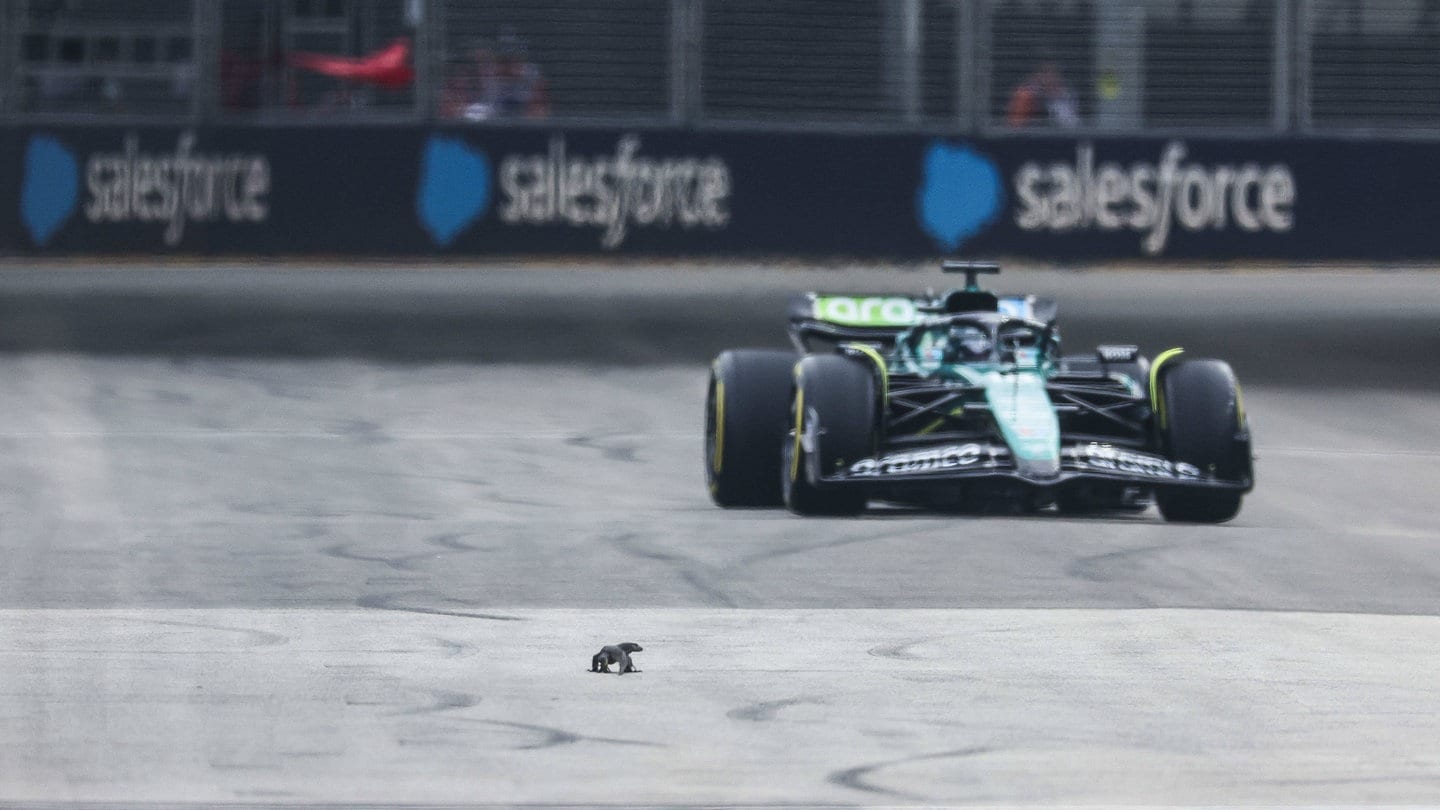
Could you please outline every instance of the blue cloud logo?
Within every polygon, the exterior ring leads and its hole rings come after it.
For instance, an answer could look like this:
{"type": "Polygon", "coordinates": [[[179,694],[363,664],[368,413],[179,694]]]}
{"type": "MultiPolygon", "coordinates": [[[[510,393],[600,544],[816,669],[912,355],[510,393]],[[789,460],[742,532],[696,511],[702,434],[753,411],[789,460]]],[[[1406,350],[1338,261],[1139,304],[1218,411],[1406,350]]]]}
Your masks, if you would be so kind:
{"type": "Polygon", "coordinates": [[[492,172],[489,159],[484,153],[469,146],[462,139],[432,136],[422,152],[420,177],[416,203],[417,216],[436,244],[442,247],[447,246],[466,228],[485,214],[490,202],[492,172]]]}
{"type": "Polygon", "coordinates": [[[951,145],[939,140],[931,144],[924,157],[921,187],[917,192],[917,210],[922,228],[943,249],[953,252],[966,240],[980,233],[996,219],[1002,210],[1005,196],[1003,181],[997,166],[991,159],[965,145],[951,145]]]}
{"type": "Polygon", "coordinates": [[[78,201],[79,179],[78,163],[74,155],[58,141],[48,136],[33,136],[27,145],[21,189],[21,218],[35,244],[43,247],[74,212],[78,201]]]}

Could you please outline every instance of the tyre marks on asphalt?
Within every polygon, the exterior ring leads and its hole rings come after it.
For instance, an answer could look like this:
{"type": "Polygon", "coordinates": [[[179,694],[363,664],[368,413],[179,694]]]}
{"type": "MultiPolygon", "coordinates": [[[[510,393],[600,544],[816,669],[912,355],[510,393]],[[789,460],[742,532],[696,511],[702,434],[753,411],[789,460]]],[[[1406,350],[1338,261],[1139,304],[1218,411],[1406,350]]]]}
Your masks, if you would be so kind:
{"type": "Polygon", "coordinates": [[[205,623],[155,619],[146,617],[128,617],[123,615],[114,617],[117,621],[125,621],[150,625],[210,630],[230,634],[236,634],[247,640],[246,647],[262,647],[283,645],[289,643],[289,638],[281,634],[262,630],[205,623]]]}
{"type": "Polygon", "coordinates": [[[598,451],[605,460],[626,463],[634,463],[639,460],[637,456],[638,446],[634,438],[618,435],[576,435],[564,440],[564,445],[589,450],[598,451]]]}
{"type": "MultiPolygon", "coordinates": [[[[720,564],[705,564],[672,549],[678,546],[672,542],[671,548],[660,548],[655,543],[647,542],[640,532],[621,532],[604,535],[603,540],[629,557],[661,563],[671,568],[681,580],[704,597],[706,606],[717,607],[745,607],[742,599],[725,583],[746,581],[755,567],[774,560],[802,554],[818,553],[856,545],[886,541],[932,531],[933,527],[928,525],[905,531],[875,532],[870,526],[856,534],[843,533],[839,539],[787,546],[784,539],[776,538],[778,547],[720,564]]],[[[808,532],[801,537],[814,536],[808,532]]]]}
{"type": "Polygon", "coordinates": [[[465,542],[463,538],[467,537],[469,533],[446,533],[427,538],[424,542],[449,550],[459,552],[490,552],[499,550],[498,546],[478,546],[465,542]]]}
{"type": "Polygon", "coordinates": [[[606,535],[603,540],[628,556],[643,560],[658,562],[672,568],[681,579],[704,597],[707,606],[738,607],[738,602],[715,583],[715,572],[708,567],[686,556],[670,551],[659,550],[644,543],[638,533],[626,532],[606,535]]]}
{"type": "Polygon", "coordinates": [[[867,655],[894,660],[909,661],[925,660],[924,657],[913,652],[912,648],[922,644],[938,640],[938,637],[929,637],[902,641],[890,644],[876,646],[867,650],[867,655]]]}
{"type": "Polygon", "coordinates": [[[393,713],[397,716],[416,716],[468,709],[480,704],[482,699],[471,693],[441,689],[430,689],[426,691],[432,700],[423,705],[402,709],[393,713]]]}
{"type": "Polygon", "coordinates": [[[871,780],[878,772],[897,767],[924,761],[944,759],[963,759],[979,756],[994,751],[989,747],[970,747],[918,755],[875,763],[865,764],[832,772],[827,778],[828,783],[874,795],[881,795],[907,801],[926,801],[925,797],[876,784],[871,780]]]}
{"type": "MultiPolygon", "coordinates": [[[[1161,543],[1077,557],[1067,564],[1065,572],[1069,577],[1095,583],[1134,582],[1140,579],[1137,575],[1146,562],[1145,558],[1154,555],[1162,555],[1178,548],[1183,544],[1171,543],[1161,543]]],[[[1147,601],[1146,607],[1154,606],[1147,601]]]]}
{"type": "Polygon", "coordinates": [[[355,600],[356,606],[360,608],[440,616],[478,619],[492,621],[517,622],[526,620],[522,617],[497,613],[480,612],[457,609],[453,610],[433,607],[398,604],[406,597],[421,596],[433,598],[434,594],[423,590],[410,590],[405,592],[363,595],[355,600]]]}
{"type": "Polygon", "coordinates": [[[428,553],[413,554],[391,557],[364,555],[351,550],[352,544],[335,544],[321,549],[322,554],[338,559],[351,561],[381,564],[398,571],[412,571],[416,570],[414,563],[416,560],[432,558],[432,554],[428,553]]]}
{"type": "Polygon", "coordinates": [[[470,722],[515,729],[536,735],[538,739],[533,743],[518,746],[513,750],[539,750],[585,742],[596,742],[608,744],[663,748],[664,744],[651,741],[587,735],[552,726],[488,719],[473,719],[467,718],[470,722]]]}
{"type": "Polygon", "coordinates": [[[443,650],[445,658],[460,658],[471,657],[478,653],[478,649],[473,645],[443,637],[436,637],[431,640],[443,650]]]}
{"type": "Polygon", "coordinates": [[[801,696],[799,697],[753,703],[727,711],[726,716],[732,719],[758,723],[774,721],[782,710],[793,706],[806,705],[825,706],[826,702],[823,698],[812,696],[801,696]]]}
{"type": "Polygon", "coordinates": [[[427,550],[391,556],[359,553],[353,550],[354,543],[342,543],[326,546],[320,550],[322,554],[341,560],[380,564],[397,571],[416,571],[420,562],[434,559],[446,553],[466,553],[495,551],[493,547],[476,546],[462,541],[469,534],[456,532],[440,534],[424,538],[421,543],[443,549],[439,551],[427,550]]]}

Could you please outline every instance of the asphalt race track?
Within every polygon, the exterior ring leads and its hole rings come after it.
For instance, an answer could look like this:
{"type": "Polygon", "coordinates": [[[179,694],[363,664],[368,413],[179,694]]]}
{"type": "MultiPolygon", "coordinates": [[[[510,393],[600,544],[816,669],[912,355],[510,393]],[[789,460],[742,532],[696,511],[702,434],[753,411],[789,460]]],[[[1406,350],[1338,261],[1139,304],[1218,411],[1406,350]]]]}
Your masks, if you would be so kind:
{"type": "Polygon", "coordinates": [[[1130,338],[1152,353],[1173,344],[1230,358],[1240,374],[1256,438],[1258,487],[1235,522],[1218,527],[1166,526],[1154,512],[1129,518],[961,517],[881,508],[860,519],[804,520],[780,511],[719,511],[708,502],[700,473],[705,360],[727,345],[779,345],[786,291],[943,287],[931,272],[781,270],[721,265],[689,268],[287,269],[0,269],[0,804],[15,806],[415,805],[1434,804],[1440,801],[1440,429],[1440,275],[1421,272],[1012,273],[995,286],[1057,296],[1068,349],[1130,338]],[[637,675],[591,675],[588,660],[603,643],[639,641],[637,675]]]}

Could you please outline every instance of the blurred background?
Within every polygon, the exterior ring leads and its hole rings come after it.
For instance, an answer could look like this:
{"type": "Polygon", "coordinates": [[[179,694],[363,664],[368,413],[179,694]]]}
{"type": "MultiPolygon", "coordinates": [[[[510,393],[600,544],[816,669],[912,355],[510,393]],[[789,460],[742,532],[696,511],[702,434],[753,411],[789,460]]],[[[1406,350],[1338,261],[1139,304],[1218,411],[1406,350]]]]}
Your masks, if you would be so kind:
{"type": "Polygon", "coordinates": [[[0,185],[21,193],[0,195],[0,254],[136,254],[405,256],[617,252],[671,256],[832,255],[921,258],[938,252],[1081,261],[1164,257],[1209,260],[1428,260],[1440,254],[1440,239],[1424,205],[1440,158],[1440,0],[658,0],[487,2],[448,0],[0,0],[0,185]]]}
{"type": "Polygon", "coordinates": [[[130,121],[140,123],[474,122],[591,124],[985,132],[1062,128],[1100,132],[1440,134],[1440,2],[1433,0],[653,0],[490,2],[451,0],[0,0],[0,116],[11,122],[130,121]]]}

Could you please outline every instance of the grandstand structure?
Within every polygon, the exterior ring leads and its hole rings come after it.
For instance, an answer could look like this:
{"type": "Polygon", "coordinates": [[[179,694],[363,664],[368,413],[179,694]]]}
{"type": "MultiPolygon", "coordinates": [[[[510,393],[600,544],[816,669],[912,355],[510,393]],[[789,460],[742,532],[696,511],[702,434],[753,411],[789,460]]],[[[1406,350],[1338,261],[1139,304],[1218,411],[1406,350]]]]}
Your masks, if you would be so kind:
{"type": "Polygon", "coordinates": [[[448,122],[514,126],[549,125],[1051,134],[1058,129],[1109,134],[1265,135],[1322,134],[1440,136],[1440,0],[604,0],[0,0],[0,120],[8,123],[309,124],[448,122]],[[360,67],[346,76],[305,67],[305,53],[360,67]],[[407,73],[370,74],[388,49],[403,56],[407,73]]]}

